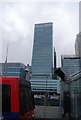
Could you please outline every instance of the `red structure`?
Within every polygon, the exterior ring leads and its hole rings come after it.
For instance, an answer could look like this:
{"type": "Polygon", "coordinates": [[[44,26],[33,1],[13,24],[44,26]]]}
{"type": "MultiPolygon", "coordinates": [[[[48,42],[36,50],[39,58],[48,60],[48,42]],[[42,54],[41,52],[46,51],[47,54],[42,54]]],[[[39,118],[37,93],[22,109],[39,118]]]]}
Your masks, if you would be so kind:
{"type": "Polygon", "coordinates": [[[11,119],[24,120],[30,120],[28,119],[33,120],[34,118],[34,111],[33,113],[34,106],[33,97],[31,91],[31,87],[30,82],[25,80],[21,80],[20,78],[16,78],[0,77],[0,86],[1,90],[0,88],[1,92],[0,93],[2,93],[2,117],[10,120],[11,117],[11,119]]]}

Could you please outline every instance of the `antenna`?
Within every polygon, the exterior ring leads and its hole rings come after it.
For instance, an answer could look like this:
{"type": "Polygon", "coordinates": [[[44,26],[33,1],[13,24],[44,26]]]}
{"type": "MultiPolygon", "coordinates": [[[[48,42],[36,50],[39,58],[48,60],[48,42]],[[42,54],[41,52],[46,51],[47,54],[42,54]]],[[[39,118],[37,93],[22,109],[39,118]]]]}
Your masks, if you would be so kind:
{"type": "Polygon", "coordinates": [[[7,63],[8,56],[8,52],[9,44],[7,46],[6,57],[5,63],[7,63]]]}
{"type": "Polygon", "coordinates": [[[7,66],[8,52],[9,44],[7,46],[6,57],[4,69],[5,69],[5,78],[7,75],[7,68],[6,70],[7,66]]]}

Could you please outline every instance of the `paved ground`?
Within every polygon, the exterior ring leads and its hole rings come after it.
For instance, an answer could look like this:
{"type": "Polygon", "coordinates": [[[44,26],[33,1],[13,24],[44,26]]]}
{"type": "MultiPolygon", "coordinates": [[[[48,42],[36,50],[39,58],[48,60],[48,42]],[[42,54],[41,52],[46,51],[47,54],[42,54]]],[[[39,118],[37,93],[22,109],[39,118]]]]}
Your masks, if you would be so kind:
{"type": "MultiPolygon", "coordinates": [[[[53,106],[44,106],[46,107],[42,106],[35,106],[35,120],[69,120],[68,115],[66,115],[66,118],[61,118],[62,114],[61,116],[62,111],[60,107],[59,105],[59,107],[53,106]]],[[[71,119],[74,120],[81,120],[81,117],[77,119],[71,119]]]]}
{"type": "Polygon", "coordinates": [[[48,119],[46,118],[51,119],[58,119],[59,120],[61,117],[61,111],[60,107],[50,106],[35,106],[35,118],[40,119],[38,118],[48,119]]]}
{"type": "MultiPolygon", "coordinates": [[[[48,119],[43,119],[45,118],[39,119],[38,118],[34,120],[71,120],[67,118],[64,119],[62,118],[58,118],[48,119]]],[[[76,119],[71,119],[74,120],[76,119]]]]}

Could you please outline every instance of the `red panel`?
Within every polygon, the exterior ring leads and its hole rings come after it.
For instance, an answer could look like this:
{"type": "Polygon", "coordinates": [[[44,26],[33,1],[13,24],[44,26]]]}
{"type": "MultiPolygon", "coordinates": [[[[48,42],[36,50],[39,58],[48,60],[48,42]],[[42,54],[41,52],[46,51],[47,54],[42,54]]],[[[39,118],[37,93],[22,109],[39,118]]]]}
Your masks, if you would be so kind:
{"type": "Polygon", "coordinates": [[[21,79],[17,78],[13,78],[9,77],[11,78],[6,77],[2,77],[4,78],[0,77],[0,84],[10,85],[11,87],[11,112],[19,112],[19,80],[21,79]]]}
{"type": "Polygon", "coordinates": [[[17,81],[16,84],[12,85],[11,88],[12,88],[11,93],[12,93],[11,96],[11,102],[12,100],[11,105],[11,111],[14,112],[19,112],[19,83],[18,85],[19,81],[17,81]]]}

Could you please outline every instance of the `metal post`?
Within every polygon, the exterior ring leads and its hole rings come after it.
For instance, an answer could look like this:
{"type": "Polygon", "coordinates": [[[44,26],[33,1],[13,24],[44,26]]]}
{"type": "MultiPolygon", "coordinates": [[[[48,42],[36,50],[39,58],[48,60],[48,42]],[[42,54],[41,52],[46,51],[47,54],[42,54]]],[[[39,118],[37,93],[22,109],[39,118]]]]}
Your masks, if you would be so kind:
{"type": "Polygon", "coordinates": [[[4,64],[4,68],[5,78],[7,75],[7,67],[8,69],[7,65],[7,61],[6,60],[4,64]]]}
{"type": "Polygon", "coordinates": [[[76,119],[77,117],[77,80],[76,82],[76,119]]]}
{"type": "Polygon", "coordinates": [[[63,110],[63,105],[62,107],[63,103],[62,105],[63,99],[63,84],[61,80],[60,83],[61,85],[60,92],[61,90],[60,95],[60,106],[61,110],[60,108],[61,112],[61,116],[62,118],[63,110]]]}
{"type": "Polygon", "coordinates": [[[7,46],[6,57],[5,63],[4,66],[5,74],[5,78],[7,75],[7,65],[8,55],[9,43],[7,46]]]}
{"type": "Polygon", "coordinates": [[[44,120],[46,116],[46,103],[47,91],[47,80],[48,76],[46,76],[46,88],[44,98],[44,120]]]}
{"type": "Polygon", "coordinates": [[[44,95],[44,120],[46,115],[45,114],[46,109],[45,111],[46,103],[46,95],[44,95]]]}

